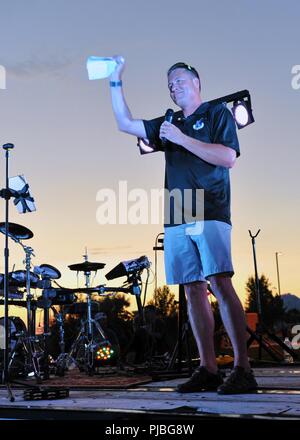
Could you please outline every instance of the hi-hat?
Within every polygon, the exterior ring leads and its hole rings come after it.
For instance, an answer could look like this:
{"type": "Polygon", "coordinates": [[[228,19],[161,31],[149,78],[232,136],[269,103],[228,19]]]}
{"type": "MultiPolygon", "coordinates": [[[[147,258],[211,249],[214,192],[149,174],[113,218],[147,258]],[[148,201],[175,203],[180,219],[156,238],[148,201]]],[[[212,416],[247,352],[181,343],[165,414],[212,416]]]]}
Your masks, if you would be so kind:
{"type": "Polygon", "coordinates": [[[101,263],[85,261],[86,262],[75,264],[73,264],[68,266],[70,270],[76,271],[80,271],[87,272],[96,271],[105,267],[105,263],[101,263]]]}
{"type": "MultiPolygon", "coordinates": [[[[29,239],[33,237],[33,233],[27,228],[21,225],[13,223],[8,223],[8,233],[10,237],[21,240],[29,239]]],[[[1,222],[0,225],[0,230],[4,235],[5,233],[5,222],[1,222]]]]}

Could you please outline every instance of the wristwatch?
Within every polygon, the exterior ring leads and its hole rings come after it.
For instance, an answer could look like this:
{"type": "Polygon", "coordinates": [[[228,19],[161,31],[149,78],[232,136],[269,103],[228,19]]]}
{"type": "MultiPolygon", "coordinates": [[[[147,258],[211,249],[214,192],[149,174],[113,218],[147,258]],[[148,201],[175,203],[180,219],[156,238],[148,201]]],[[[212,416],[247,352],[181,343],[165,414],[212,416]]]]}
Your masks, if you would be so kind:
{"type": "Polygon", "coordinates": [[[120,81],[110,81],[110,87],[121,87],[122,85],[122,80],[118,80],[120,81]]]}

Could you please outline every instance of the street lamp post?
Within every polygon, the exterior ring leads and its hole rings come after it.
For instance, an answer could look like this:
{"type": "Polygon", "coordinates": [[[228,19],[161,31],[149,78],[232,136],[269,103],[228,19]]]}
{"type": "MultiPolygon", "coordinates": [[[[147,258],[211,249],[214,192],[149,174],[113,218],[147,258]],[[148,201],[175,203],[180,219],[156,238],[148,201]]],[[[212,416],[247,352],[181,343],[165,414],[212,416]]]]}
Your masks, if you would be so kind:
{"type": "Polygon", "coordinates": [[[277,252],[275,253],[276,257],[276,261],[277,275],[278,290],[278,294],[281,295],[280,283],[279,268],[278,260],[278,256],[283,255],[279,252],[277,252]]]}

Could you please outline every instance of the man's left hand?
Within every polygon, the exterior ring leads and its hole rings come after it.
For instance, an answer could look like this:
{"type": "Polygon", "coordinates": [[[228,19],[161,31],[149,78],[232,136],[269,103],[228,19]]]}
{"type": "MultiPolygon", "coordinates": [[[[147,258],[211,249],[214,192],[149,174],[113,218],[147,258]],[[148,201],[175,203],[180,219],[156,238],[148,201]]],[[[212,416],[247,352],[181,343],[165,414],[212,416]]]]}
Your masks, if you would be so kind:
{"type": "Polygon", "coordinates": [[[179,129],[174,125],[168,122],[169,121],[164,121],[160,128],[160,136],[159,134],[160,139],[164,138],[178,145],[182,145],[184,135],[180,129],[179,129]]]}

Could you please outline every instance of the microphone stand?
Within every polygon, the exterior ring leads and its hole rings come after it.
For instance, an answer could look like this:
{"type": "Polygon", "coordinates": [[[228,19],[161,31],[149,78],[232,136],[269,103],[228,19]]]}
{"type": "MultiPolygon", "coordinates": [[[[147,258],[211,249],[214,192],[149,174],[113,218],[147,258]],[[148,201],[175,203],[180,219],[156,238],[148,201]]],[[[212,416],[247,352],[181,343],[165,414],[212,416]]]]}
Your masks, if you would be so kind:
{"type": "Polygon", "coordinates": [[[283,356],[281,352],[277,350],[272,343],[272,341],[280,347],[284,351],[288,352],[292,357],[294,361],[298,359],[298,356],[294,350],[286,345],[277,335],[269,331],[264,322],[264,313],[262,301],[258,271],[257,267],[256,250],[256,246],[255,239],[258,235],[260,231],[260,228],[255,235],[249,229],[248,231],[251,238],[253,254],[254,265],[255,275],[255,289],[257,308],[258,322],[256,328],[256,333],[247,326],[247,330],[250,336],[247,342],[248,349],[254,340],[258,343],[258,357],[260,362],[262,359],[262,348],[270,355],[273,360],[278,361],[283,361],[283,356]],[[266,336],[265,338],[264,333],[266,336]]]}
{"type": "Polygon", "coordinates": [[[5,199],[5,237],[4,260],[5,271],[4,278],[4,329],[5,333],[4,346],[4,353],[2,378],[2,382],[7,388],[9,400],[12,402],[15,400],[9,382],[8,372],[9,360],[8,350],[9,342],[8,315],[8,290],[9,284],[8,280],[9,266],[9,250],[8,246],[9,224],[8,220],[9,216],[9,199],[11,198],[12,194],[9,188],[8,170],[9,158],[9,152],[14,148],[14,144],[8,143],[3,145],[3,149],[5,150],[6,167],[5,168],[5,189],[1,189],[1,197],[5,199]]]}
{"type": "MultiPolygon", "coordinates": [[[[2,383],[7,386],[8,397],[11,402],[15,401],[10,385],[11,381],[9,376],[10,362],[9,356],[10,342],[11,335],[10,334],[8,311],[9,301],[8,302],[9,294],[9,255],[8,238],[11,237],[15,241],[20,243],[26,252],[26,247],[24,246],[9,233],[9,202],[10,198],[19,196],[18,191],[12,190],[9,187],[9,152],[15,147],[11,142],[3,145],[5,152],[6,165],[5,166],[5,188],[0,190],[0,197],[4,198],[5,202],[5,231],[4,264],[5,268],[4,281],[4,334],[5,332],[4,343],[3,368],[2,373],[2,383]]],[[[27,303],[28,327],[28,336],[30,336],[30,309],[29,297],[27,303]]],[[[26,283],[27,294],[29,293],[30,287],[29,271],[27,266],[26,283]]],[[[10,353],[11,357],[14,353],[10,353]]]]}

